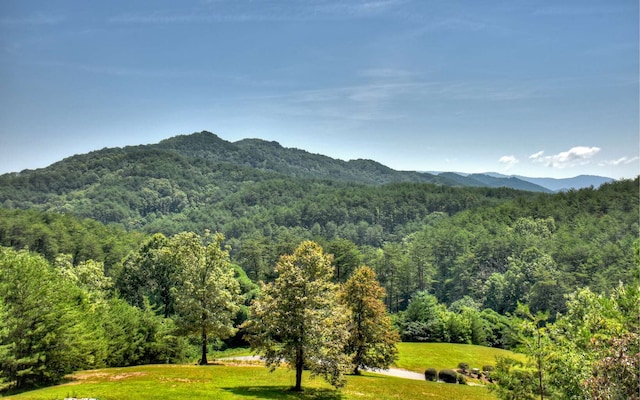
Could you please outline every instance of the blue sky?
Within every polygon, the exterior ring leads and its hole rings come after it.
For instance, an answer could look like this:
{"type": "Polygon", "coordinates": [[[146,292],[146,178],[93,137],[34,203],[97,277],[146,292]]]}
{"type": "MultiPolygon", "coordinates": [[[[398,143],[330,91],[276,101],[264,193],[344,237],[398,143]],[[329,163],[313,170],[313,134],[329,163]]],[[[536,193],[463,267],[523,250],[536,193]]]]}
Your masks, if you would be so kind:
{"type": "Polygon", "coordinates": [[[176,1],[0,1],[0,173],[43,167],[68,156],[107,147],[154,143],[172,136],[208,130],[231,142],[250,137],[279,141],[283,145],[343,159],[368,158],[400,170],[483,172],[558,177],[593,174],[619,178],[639,175],[638,0],[567,1],[522,0],[488,1],[370,0],[244,1],[240,0],[176,1]]]}

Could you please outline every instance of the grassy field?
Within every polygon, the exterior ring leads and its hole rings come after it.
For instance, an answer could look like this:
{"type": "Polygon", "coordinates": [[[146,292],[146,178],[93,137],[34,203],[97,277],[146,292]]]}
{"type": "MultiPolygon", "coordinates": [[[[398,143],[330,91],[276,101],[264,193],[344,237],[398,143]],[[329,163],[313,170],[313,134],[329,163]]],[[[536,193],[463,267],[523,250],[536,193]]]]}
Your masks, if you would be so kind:
{"type": "Polygon", "coordinates": [[[524,359],[523,355],[518,354],[505,350],[494,348],[463,344],[435,343],[398,343],[399,357],[396,363],[396,367],[423,373],[426,368],[432,367],[438,370],[456,368],[460,362],[465,362],[469,364],[470,368],[477,368],[481,369],[483,365],[496,365],[495,357],[500,356],[524,359]]]}
{"type": "MultiPolygon", "coordinates": [[[[221,399],[320,399],[324,400],[379,399],[416,399],[427,398],[437,400],[466,399],[473,400],[496,399],[485,387],[478,387],[409,380],[366,373],[361,376],[348,376],[347,386],[339,391],[335,390],[318,377],[312,380],[306,372],[303,381],[304,393],[289,392],[295,381],[295,373],[283,367],[271,373],[264,366],[248,363],[244,365],[231,362],[224,364],[220,362],[209,366],[183,365],[158,365],[85,371],[74,374],[62,385],[25,392],[6,398],[17,400],[52,400],[68,398],[94,398],[102,400],[123,400],[152,399],[191,400],[204,398],[221,399]]],[[[469,345],[413,343],[399,343],[400,358],[397,363],[398,367],[420,372],[429,367],[440,369],[456,367],[459,362],[468,362],[472,368],[495,363],[494,356],[499,355],[514,355],[501,350],[469,345]]],[[[230,351],[210,355],[215,357],[248,355],[247,349],[230,351]]]]}
{"type": "Polygon", "coordinates": [[[286,369],[280,369],[271,374],[265,366],[222,366],[155,365],[87,371],[78,373],[71,376],[68,383],[58,386],[25,392],[8,398],[18,400],[49,400],[69,398],[96,398],[102,400],[167,399],[175,400],[214,399],[302,399],[334,400],[366,399],[413,399],[426,398],[438,400],[465,399],[496,399],[486,388],[418,381],[368,374],[361,376],[349,376],[347,386],[338,392],[319,378],[311,380],[306,373],[303,379],[304,393],[289,392],[289,388],[293,386],[295,378],[294,373],[286,369]]]}

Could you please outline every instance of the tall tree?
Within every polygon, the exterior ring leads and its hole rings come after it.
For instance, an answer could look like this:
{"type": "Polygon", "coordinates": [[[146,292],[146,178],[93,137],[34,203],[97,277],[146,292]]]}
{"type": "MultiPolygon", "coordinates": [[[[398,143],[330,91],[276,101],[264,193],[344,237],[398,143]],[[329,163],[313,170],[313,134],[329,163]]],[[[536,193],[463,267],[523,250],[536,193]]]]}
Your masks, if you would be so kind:
{"type": "Polygon", "coordinates": [[[192,232],[186,232],[175,235],[171,240],[171,248],[179,273],[178,285],[174,290],[178,325],[188,334],[200,335],[202,342],[202,348],[201,365],[207,365],[207,345],[209,337],[213,335],[219,338],[227,338],[236,332],[233,323],[235,317],[240,308],[239,284],[234,275],[234,271],[230,263],[228,250],[221,248],[224,237],[221,233],[212,234],[206,233],[204,239],[192,232]]]}
{"type": "Polygon", "coordinates": [[[124,260],[121,270],[117,275],[115,284],[122,297],[131,304],[143,308],[146,297],[154,307],[161,307],[165,319],[174,313],[174,294],[171,290],[176,284],[176,261],[169,250],[169,239],[159,232],[148,239],[141,247],[138,252],[130,255],[124,260]]]}
{"type": "Polygon", "coordinates": [[[4,315],[0,322],[0,376],[20,387],[52,383],[78,368],[87,368],[95,365],[94,354],[100,346],[99,340],[89,332],[87,320],[93,315],[82,292],[67,281],[40,256],[29,253],[0,247],[0,310],[4,315]]]}
{"type": "Polygon", "coordinates": [[[262,284],[262,295],[250,307],[250,318],[245,325],[248,333],[247,338],[251,345],[263,358],[272,371],[284,361],[296,369],[296,381],[294,390],[301,391],[302,372],[304,367],[310,368],[312,374],[322,375],[331,385],[338,387],[344,385],[343,373],[348,367],[348,360],[343,351],[348,335],[346,310],[338,304],[338,286],[331,282],[333,275],[332,256],[325,254],[319,245],[310,241],[305,241],[290,255],[282,256],[276,266],[277,279],[269,284],[262,284]]]}
{"type": "Polygon", "coordinates": [[[362,262],[363,257],[361,253],[353,242],[347,239],[338,238],[329,242],[327,246],[327,253],[334,255],[334,270],[335,280],[338,282],[345,282],[353,272],[362,262]]]}
{"type": "Polygon", "coordinates": [[[393,326],[383,301],[386,295],[384,290],[377,281],[375,273],[372,269],[366,266],[361,266],[356,269],[351,277],[343,286],[340,295],[340,299],[350,312],[351,320],[349,326],[349,337],[346,348],[346,353],[352,355],[353,372],[358,375],[362,368],[381,368],[386,369],[397,357],[397,349],[395,344],[401,339],[393,326]]]}

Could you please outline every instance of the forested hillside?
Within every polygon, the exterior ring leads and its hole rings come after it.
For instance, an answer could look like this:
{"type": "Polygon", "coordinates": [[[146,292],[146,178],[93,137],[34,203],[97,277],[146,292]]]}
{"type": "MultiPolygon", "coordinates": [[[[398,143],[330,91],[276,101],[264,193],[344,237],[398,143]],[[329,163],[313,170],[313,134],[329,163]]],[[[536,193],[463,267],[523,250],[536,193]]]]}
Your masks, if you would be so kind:
{"type": "Polygon", "coordinates": [[[502,201],[532,194],[501,188],[455,188],[445,185],[428,185],[401,181],[419,180],[432,175],[393,171],[374,162],[361,160],[349,163],[290,149],[284,150],[278,144],[249,140],[231,144],[208,132],[173,138],[155,145],[102,150],[69,158],[44,169],[0,176],[0,204],[7,209],[37,209],[42,211],[72,214],[147,232],[171,234],[186,230],[199,231],[210,229],[224,232],[232,239],[257,230],[270,238],[280,228],[313,230],[314,235],[341,236],[360,244],[380,245],[384,241],[397,240],[409,231],[417,229],[426,215],[438,211],[450,215],[468,208],[497,204],[502,201]],[[382,186],[363,183],[397,181],[382,186]],[[283,166],[263,169],[264,163],[283,166]],[[337,178],[319,180],[316,176],[337,178]],[[308,174],[296,173],[304,169],[308,174]]]}
{"type": "MultiPolygon", "coordinates": [[[[372,161],[341,161],[255,139],[229,143],[208,132],[170,138],[155,145],[100,150],[64,160],[44,169],[0,176],[0,203],[4,206],[0,237],[1,244],[18,248],[27,247],[53,260],[56,253],[70,253],[76,263],[90,258],[103,261],[109,270],[141,239],[139,234],[118,235],[131,238],[127,245],[99,244],[80,228],[71,233],[51,234],[56,225],[71,226],[71,222],[60,223],[60,218],[89,218],[112,225],[104,230],[172,234],[184,231],[203,232],[207,230],[223,232],[232,248],[231,256],[254,281],[271,278],[276,260],[304,239],[317,240],[335,253],[341,281],[362,261],[374,267],[387,292],[387,305],[392,312],[405,309],[413,293],[426,289],[447,305],[468,296],[481,305],[501,313],[513,311],[518,301],[530,301],[534,309],[563,310],[563,295],[577,287],[588,285],[599,290],[608,290],[631,277],[631,244],[638,234],[638,180],[606,184],[597,189],[574,190],[554,195],[502,188],[448,186],[447,173],[440,177],[440,184],[415,182],[435,179],[434,175],[394,171],[372,161]],[[37,210],[53,214],[19,213],[10,209],[37,210]],[[78,238],[71,245],[66,237],[78,238]]],[[[101,234],[104,240],[117,234],[101,234]]],[[[90,222],[76,222],[81,228],[90,222]]]]}
{"type": "MultiPolygon", "coordinates": [[[[170,139],[157,145],[111,149],[75,156],[40,170],[0,176],[0,317],[0,361],[9,380],[19,386],[52,382],[73,369],[181,360],[198,344],[186,338],[210,328],[218,345],[244,343],[243,321],[247,319],[252,300],[261,296],[257,283],[277,281],[280,256],[292,254],[301,243],[327,253],[334,284],[347,282],[360,265],[368,265],[385,293],[383,300],[403,340],[466,343],[512,348],[524,342],[513,330],[524,323],[516,315],[544,315],[546,323],[566,324],[587,300],[599,307],[609,295],[614,296],[615,313],[603,314],[618,329],[588,328],[616,339],[630,330],[627,316],[637,313],[638,260],[633,258],[639,247],[639,178],[608,183],[598,187],[551,194],[496,187],[459,187],[419,181],[431,176],[393,171],[371,161],[342,162],[252,139],[230,144],[208,133],[170,139]],[[199,294],[228,291],[225,314],[214,308],[199,294]],[[198,325],[201,314],[224,317],[225,321],[198,325]],[[56,339],[43,348],[45,330],[56,330],[56,339]],[[206,277],[192,267],[200,264],[206,277]],[[215,286],[222,281],[230,284],[224,288],[215,286]],[[22,339],[26,347],[13,346],[22,339]],[[29,330],[31,322],[41,328],[29,330]]],[[[586,343],[579,351],[598,361],[605,352],[591,352],[586,343]]],[[[207,338],[202,338],[202,360],[206,360],[207,338]]]]}

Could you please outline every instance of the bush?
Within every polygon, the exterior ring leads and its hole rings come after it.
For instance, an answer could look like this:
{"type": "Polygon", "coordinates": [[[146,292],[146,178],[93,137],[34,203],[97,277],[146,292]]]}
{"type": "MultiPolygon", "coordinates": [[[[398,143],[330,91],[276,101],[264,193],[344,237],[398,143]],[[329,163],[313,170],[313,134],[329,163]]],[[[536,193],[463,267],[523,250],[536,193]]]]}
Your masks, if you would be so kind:
{"type": "Polygon", "coordinates": [[[439,379],[446,383],[457,383],[458,381],[458,376],[459,374],[455,371],[450,369],[446,369],[439,372],[439,379]]]}
{"type": "Polygon", "coordinates": [[[464,362],[460,362],[458,365],[458,367],[461,371],[463,373],[467,373],[469,369],[469,364],[464,362]]]}
{"type": "Polygon", "coordinates": [[[490,372],[494,370],[495,368],[494,366],[490,365],[485,365],[483,366],[482,367],[482,371],[485,372],[490,372]]]}
{"type": "Polygon", "coordinates": [[[457,377],[457,383],[460,384],[466,385],[467,381],[466,377],[464,375],[460,374],[458,374],[457,377]]]}
{"type": "Polygon", "coordinates": [[[425,379],[428,381],[432,381],[437,382],[438,380],[438,371],[434,368],[429,368],[425,370],[425,379]]]}

